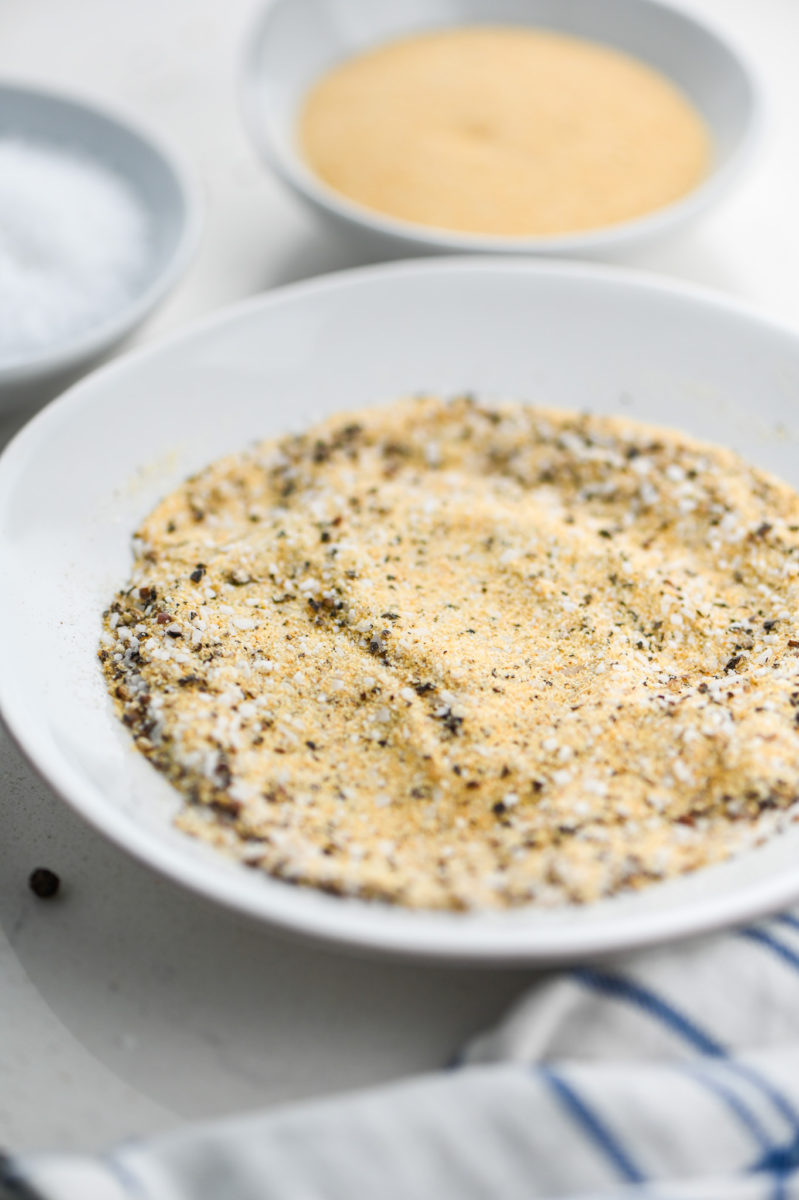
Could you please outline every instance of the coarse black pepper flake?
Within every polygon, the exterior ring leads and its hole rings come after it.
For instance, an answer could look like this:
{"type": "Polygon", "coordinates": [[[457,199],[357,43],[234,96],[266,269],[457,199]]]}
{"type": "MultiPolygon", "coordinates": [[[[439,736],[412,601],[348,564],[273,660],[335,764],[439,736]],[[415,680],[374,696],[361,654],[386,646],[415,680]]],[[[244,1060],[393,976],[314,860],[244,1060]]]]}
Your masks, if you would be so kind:
{"type": "Polygon", "coordinates": [[[454,736],[460,734],[463,723],[463,718],[452,713],[451,709],[448,705],[443,712],[436,712],[430,715],[441,722],[448,732],[454,736]]]}
{"type": "Polygon", "coordinates": [[[61,882],[59,875],[47,868],[37,867],[29,874],[28,885],[31,891],[40,899],[51,899],[56,896],[59,891],[61,882]]]}

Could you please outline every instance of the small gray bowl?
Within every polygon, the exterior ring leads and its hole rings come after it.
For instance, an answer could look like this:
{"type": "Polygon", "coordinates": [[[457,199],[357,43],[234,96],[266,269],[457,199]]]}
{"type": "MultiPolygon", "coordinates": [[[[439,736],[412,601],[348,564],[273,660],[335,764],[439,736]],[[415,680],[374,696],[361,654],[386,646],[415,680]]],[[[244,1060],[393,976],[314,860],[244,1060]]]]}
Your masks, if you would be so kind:
{"type": "Polygon", "coordinates": [[[701,213],[722,194],[738,172],[754,139],[760,106],[753,78],[737,53],[717,34],[684,11],[657,0],[408,0],[269,0],[255,23],[246,50],[241,81],[242,116],[253,142],[265,161],[305,202],[374,249],[388,253],[476,252],[601,257],[661,238],[701,213]],[[532,26],[550,29],[614,47],[654,67],[679,87],[703,116],[713,137],[715,156],[709,175],[685,197],[634,220],[572,234],[519,238],[453,232],[390,218],[350,200],[321,181],[303,160],[296,143],[297,112],[310,85],[331,66],[376,44],[416,32],[468,24],[532,26]]]}
{"type": "Polygon", "coordinates": [[[149,135],[107,112],[72,98],[24,86],[0,83],[0,138],[12,137],[36,145],[74,153],[113,172],[131,189],[149,222],[148,256],[135,293],[121,306],[81,334],[0,364],[0,406],[14,405],[39,386],[72,376],[117,344],[141,322],[177,281],[197,245],[201,223],[199,207],[194,190],[174,156],[149,135]]]}

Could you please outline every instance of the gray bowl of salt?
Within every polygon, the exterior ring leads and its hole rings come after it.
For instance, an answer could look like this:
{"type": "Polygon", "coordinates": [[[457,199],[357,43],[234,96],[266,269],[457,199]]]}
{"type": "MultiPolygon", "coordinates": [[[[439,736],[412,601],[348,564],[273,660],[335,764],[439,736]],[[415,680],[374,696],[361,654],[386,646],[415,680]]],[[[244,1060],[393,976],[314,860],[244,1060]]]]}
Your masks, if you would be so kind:
{"type": "Polygon", "coordinates": [[[38,385],[64,380],[85,368],[133,330],[173,286],[191,256],[199,235],[199,207],[183,172],[171,154],[129,124],[74,99],[22,86],[0,84],[0,405],[12,404],[38,385]]]}

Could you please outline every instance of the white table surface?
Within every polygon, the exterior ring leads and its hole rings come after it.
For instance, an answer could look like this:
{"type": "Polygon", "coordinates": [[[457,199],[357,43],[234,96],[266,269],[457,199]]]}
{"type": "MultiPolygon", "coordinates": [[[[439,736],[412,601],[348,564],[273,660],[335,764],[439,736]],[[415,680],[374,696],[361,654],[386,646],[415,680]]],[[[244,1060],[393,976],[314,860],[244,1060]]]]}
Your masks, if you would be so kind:
{"type": "MultiPolygon", "coordinates": [[[[91,1148],[194,1118],[336,1091],[437,1067],[467,1033],[494,1019],[532,976],[526,972],[439,969],[363,962],[281,940],[179,891],[104,842],[39,782],[0,730],[0,1145],[10,1148],[91,1148]],[[60,873],[64,893],[54,902],[37,901],[27,889],[28,873],[41,864],[60,873]]],[[[201,184],[206,204],[206,227],[198,256],[180,287],[134,341],[156,339],[229,301],[294,279],[353,264],[352,252],[318,227],[257,163],[239,125],[235,94],[237,62],[257,0],[4,0],[0,7],[0,78],[46,84],[112,105],[150,124],[180,148],[201,184]]],[[[744,49],[761,80],[767,111],[762,149],[732,196],[699,226],[670,245],[638,256],[631,265],[690,279],[748,299],[763,311],[799,328],[799,68],[799,2],[789,0],[685,0],[744,49]]]]}

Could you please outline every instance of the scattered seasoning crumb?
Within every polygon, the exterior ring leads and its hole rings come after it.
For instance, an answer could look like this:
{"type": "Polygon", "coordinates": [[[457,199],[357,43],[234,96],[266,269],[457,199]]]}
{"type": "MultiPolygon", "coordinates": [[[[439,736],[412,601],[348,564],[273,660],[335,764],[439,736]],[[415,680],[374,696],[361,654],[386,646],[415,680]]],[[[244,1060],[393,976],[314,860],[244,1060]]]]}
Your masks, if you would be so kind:
{"type": "Polygon", "coordinates": [[[491,407],[462,395],[447,401],[427,396],[328,420],[306,434],[275,439],[211,465],[164,500],[136,533],[133,575],[106,611],[99,658],[117,708],[141,752],[173,781],[185,800],[177,825],[249,866],[298,884],[415,907],[462,909],[589,902],[689,872],[751,847],[799,815],[799,495],[724,449],[632,421],[505,404],[491,407]]]}
{"type": "Polygon", "coordinates": [[[40,867],[33,870],[29,876],[28,883],[31,891],[40,899],[51,899],[57,894],[60,888],[60,878],[56,873],[46,868],[40,867]]]}

